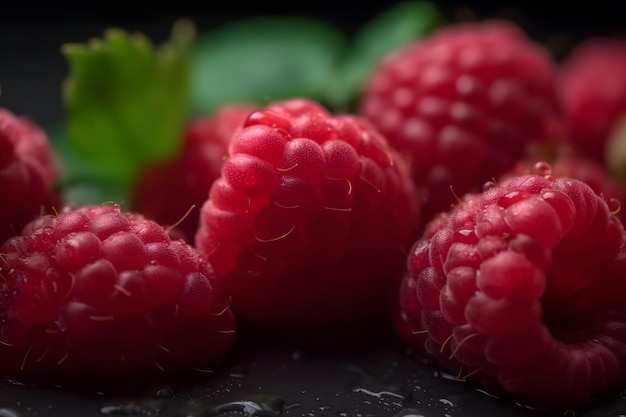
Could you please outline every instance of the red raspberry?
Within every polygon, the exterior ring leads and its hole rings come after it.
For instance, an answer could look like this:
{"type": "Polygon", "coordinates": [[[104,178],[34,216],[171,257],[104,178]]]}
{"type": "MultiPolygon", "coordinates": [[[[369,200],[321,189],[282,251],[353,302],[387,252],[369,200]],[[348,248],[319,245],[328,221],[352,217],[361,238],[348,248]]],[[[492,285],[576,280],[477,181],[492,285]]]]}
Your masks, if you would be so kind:
{"type": "Polygon", "coordinates": [[[49,375],[61,377],[79,374],[107,374],[111,375],[178,371],[191,368],[205,368],[217,364],[233,342],[235,322],[227,300],[216,286],[213,271],[197,251],[182,241],[171,241],[164,228],[138,215],[121,213],[117,206],[90,206],[76,209],[66,209],[57,216],[44,216],[25,226],[23,235],[10,238],[0,249],[0,370],[9,374],[30,376],[49,375]]]}
{"type": "Polygon", "coordinates": [[[571,142],[583,152],[603,164],[605,156],[605,146],[613,130],[622,118],[626,116],[626,77],[624,68],[626,68],[626,40],[596,38],[587,40],[578,46],[564,64],[558,76],[557,90],[570,132],[571,142]]]}
{"type": "Polygon", "coordinates": [[[196,210],[180,221],[193,206],[199,208],[208,197],[208,191],[211,185],[220,175],[221,166],[226,156],[232,133],[243,124],[246,118],[253,110],[249,105],[227,105],[210,117],[204,117],[193,120],[186,128],[183,147],[180,155],[172,161],[150,167],[142,175],[136,187],[131,204],[131,210],[164,225],[177,225],[176,229],[182,232],[187,241],[192,242],[198,227],[200,213],[196,210]]]}
{"type": "Polygon", "coordinates": [[[551,133],[553,121],[557,116],[556,96],[554,90],[554,65],[548,53],[527,39],[519,29],[511,24],[496,21],[444,27],[424,40],[395,51],[383,60],[366,86],[359,109],[388,139],[391,144],[411,158],[413,178],[423,199],[426,219],[440,211],[449,209],[456,201],[454,194],[461,196],[467,192],[478,192],[484,182],[496,178],[513,167],[523,154],[529,142],[546,140],[551,133]]]}
{"type": "Polygon", "coordinates": [[[509,396],[532,406],[575,407],[592,398],[623,387],[626,382],[626,273],[625,266],[626,250],[623,225],[610,211],[604,200],[580,180],[534,175],[517,177],[464,202],[438,220],[437,229],[415,243],[409,257],[409,272],[402,284],[400,294],[401,311],[398,322],[399,334],[460,378],[476,381],[495,394],[509,396]]]}
{"type": "Polygon", "coordinates": [[[501,178],[498,182],[502,182],[512,177],[531,173],[548,174],[558,177],[574,178],[584,182],[591,187],[593,191],[604,199],[610,208],[620,219],[622,223],[626,222],[626,190],[610,173],[605,167],[593,159],[570,150],[566,149],[559,151],[554,157],[548,160],[550,164],[531,159],[520,161],[512,171],[501,178]]]}
{"type": "Polygon", "coordinates": [[[388,145],[385,139],[364,120],[350,115],[332,116],[315,102],[295,99],[272,105],[249,116],[243,129],[233,135],[229,157],[224,164],[221,177],[212,186],[209,199],[202,208],[200,228],[196,238],[197,247],[206,255],[232,296],[234,310],[253,324],[305,332],[314,328],[336,328],[382,317],[388,310],[403,269],[407,245],[413,240],[418,221],[411,179],[404,163],[388,145]]]}
{"type": "Polygon", "coordinates": [[[19,234],[23,226],[43,212],[51,212],[53,208],[59,206],[59,199],[53,188],[60,175],[59,165],[45,133],[37,126],[26,119],[17,117],[8,110],[0,108],[0,201],[0,245],[11,236],[19,234]]]}

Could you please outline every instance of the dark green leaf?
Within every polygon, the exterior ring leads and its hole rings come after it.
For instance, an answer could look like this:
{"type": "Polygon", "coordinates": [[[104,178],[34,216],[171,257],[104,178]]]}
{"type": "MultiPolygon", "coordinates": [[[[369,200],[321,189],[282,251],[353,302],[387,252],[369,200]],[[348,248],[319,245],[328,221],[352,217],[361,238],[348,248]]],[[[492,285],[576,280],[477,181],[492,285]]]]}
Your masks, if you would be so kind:
{"type": "Polygon", "coordinates": [[[378,63],[387,53],[422,38],[433,30],[439,22],[440,17],[437,9],[432,2],[420,1],[406,1],[398,3],[365,25],[359,32],[354,40],[352,48],[336,78],[330,85],[328,100],[333,107],[345,110],[351,106],[367,79],[378,63]]]}
{"type": "Polygon", "coordinates": [[[67,123],[69,139],[74,151],[87,162],[106,172],[114,182],[127,189],[133,185],[139,172],[148,164],[171,156],[177,152],[180,144],[180,133],[187,115],[188,71],[189,52],[194,35],[193,26],[186,22],[174,26],[172,41],[157,48],[145,37],[139,34],[130,35],[120,30],[112,29],[106,32],[104,38],[92,40],[86,45],[66,45],[63,50],[70,64],[70,76],[64,85],[64,101],[67,112],[67,123]]]}
{"type": "Polygon", "coordinates": [[[324,94],[345,46],[344,35],[332,26],[310,18],[292,18],[264,17],[237,22],[218,28],[199,37],[194,50],[192,64],[192,107],[196,113],[210,113],[226,103],[243,102],[264,104],[270,101],[296,97],[321,98],[324,94]]]}

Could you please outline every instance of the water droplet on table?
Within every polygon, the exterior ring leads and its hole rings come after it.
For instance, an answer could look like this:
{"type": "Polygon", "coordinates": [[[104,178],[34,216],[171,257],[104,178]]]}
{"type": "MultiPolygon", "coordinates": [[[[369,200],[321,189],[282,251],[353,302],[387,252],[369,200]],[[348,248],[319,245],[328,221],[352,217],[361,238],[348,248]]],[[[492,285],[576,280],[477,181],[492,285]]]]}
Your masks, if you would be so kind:
{"type": "MultiPolygon", "coordinates": [[[[233,416],[256,417],[277,417],[282,414],[284,406],[284,400],[279,397],[271,395],[252,395],[243,399],[222,403],[217,405],[213,404],[201,410],[196,414],[191,414],[195,417],[198,416],[233,416]]],[[[200,404],[196,402],[196,408],[200,404]]]]}
{"type": "Polygon", "coordinates": [[[21,414],[12,410],[5,408],[0,408],[0,417],[21,417],[21,414]]]}

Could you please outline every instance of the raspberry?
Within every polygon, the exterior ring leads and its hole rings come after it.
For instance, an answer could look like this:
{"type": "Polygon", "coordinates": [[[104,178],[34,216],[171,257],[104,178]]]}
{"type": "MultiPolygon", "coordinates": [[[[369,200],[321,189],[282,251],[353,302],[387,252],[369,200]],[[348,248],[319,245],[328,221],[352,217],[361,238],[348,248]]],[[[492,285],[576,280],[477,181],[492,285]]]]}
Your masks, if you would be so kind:
{"type": "Polygon", "coordinates": [[[82,375],[122,375],[181,371],[192,368],[204,368],[218,364],[233,342],[235,322],[227,300],[217,287],[212,269],[195,249],[180,240],[171,242],[164,228],[136,214],[121,213],[118,206],[105,205],[66,209],[56,216],[43,216],[28,224],[21,235],[9,239],[0,250],[0,370],[13,375],[67,377],[82,375]]]}
{"type": "Polygon", "coordinates": [[[626,65],[626,40],[594,38],[586,41],[579,45],[564,63],[558,75],[557,89],[559,97],[570,132],[570,141],[584,153],[603,164],[605,159],[605,148],[610,135],[622,117],[626,117],[626,77],[623,72],[626,65]]]}
{"type": "Polygon", "coordinates": [[[294,99],[274,104],[250,115],[245,124],[232,138],[229,156],[223,167],[221,176],[212,186],[208,200],[201,209],[200,229],[196,237],[196,245],[208,258],[233,299],[233,308],[246,322],[265,328],[298,330],[300,334],[315,328],[331,329],[367,322],[389,313],[394,292],[401,277],[407,247],[414,238],[419,221],[412,183],[406,165],[388,145],[386,141],[366,120],[350,115],[332,116],[318,104],[304,99],[294,99]]]}
{"type": "Polygon", "coordinates": [[[550,139],[552,125],[558,116],[554,83],[554,65],[548,53],[525,37],[517,27],[504,22],[490,21],[444,27],[423,40],[393,52],[382,61],[367,84],[361,99],[359,112],[366,116],[396,148],[411,158],[413,178],[423,199],[426,219],[456,203],[455,195],[461,196],[468,192],[478,192],[483,183],[499,176],[510,169],[524,153],[529,143],[550,139]]]}
{"type": "Polygon", "coordinates": [[[164,225],[177,225],[176,229],[180,231],[188,242],[192,242],[198,227],[199,219],[198,210],[191,212],[185,218],[185,213],[193,207],[200,207],[208,197],[208,191],[212,183],[219,177],[222,164],[227,152],[232,133],[241,126],[252,110],[251,106],[241,104],[225,106],[210,117],[204,117],[193,120],[186,128],[182,153],[172,161],[149,167],[142,175],[136,186],[131,204],[131,210],[164,225]],[[184,216],[184,221],[179,222],[184,216]]]}
{"type": "Polygon", "coordinates": [[[60,175],[60,168],[46,135],[38,126],[24,118],[19,118],[8,110],[0,108],[0,198],[2,202],[0,206],[0,245],[11,236],[19,234],[23,226],[43,212],[51,212],[53,208],[59,206],[59,199],[53,188],[60,175]]]}
{"type": "Polygon", "coordinates": [[[580,180],[536,175],[519,176],[468,199],[438,220],[429,235],[414,244],[408,259],[409,272],[401,284],[398,333],[459,378],[475,381],[496,395],[509,396],[533,407],[575,407],[594,397],[622,388],[626,382],[626,295],[625,242],[623,224],[611,214],[604,200],[580,180]]]}
{"type": "Polygon", "coordinates": [[[626,221],[626,191],[604,166],[592,158],[585,156],[566,147],[562,147],[554,157],[548,159],[549,165],[544,162],[531,159],[520,161],[512,171],[500,178],[499,182],[518,175],[524,175],[529,173],[548,174],[558,177],[574,178],[584,182],[591,187],[594,192],[603,198],[623,223],[626,221]]]}

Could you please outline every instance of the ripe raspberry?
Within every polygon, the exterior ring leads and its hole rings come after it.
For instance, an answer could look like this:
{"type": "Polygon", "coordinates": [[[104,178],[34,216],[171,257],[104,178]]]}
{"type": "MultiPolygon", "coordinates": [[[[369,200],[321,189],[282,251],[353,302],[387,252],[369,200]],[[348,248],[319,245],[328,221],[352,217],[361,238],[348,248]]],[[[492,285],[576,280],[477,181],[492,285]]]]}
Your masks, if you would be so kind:
{"type": "Polygon", "coordinates": [[[622,117],[626,117],[626,77],[624,71],[626,67],[626,40],[596,38],[587,40],[578,46],[564,64],[558,76],[557,89],[559,97],[570,132],[572,143],[584,153],[602,163],[605,158],[605,146],[613,130],[622,117]]]}
{"type": "Polygon", "coordinates": [[[66,209],[57,216],[45,216],[35,220],[25,227],[23,235],[10,238],[0,249],[0,370],[15,375],[49,375],[61,377],[83,374],[111,375],[178,371],[191,368],[204,368],[217,364],[233,342],[234,317],[225,298],[217,289],[212,269],[195,250],[181,240],[171,242],[165,229],[139,215],[121,213],[117,206],[89,206],[75,209],[66,209]]]}
{"type": "Polygon", "coordinates": [[[11,236],[19,234],[23,226],[43,212],[50,212],[54,207],[59,207],[59,200],[53,188],[60,175],[60,169],[56,158],[45,134],[39,127],[26,119],[17,117],[8,110],[0,108],[0,201],[0,245],[11,236]]]}
{"type": "Polygon", "coordinates": [[[549,139],[554,118],[558,118],[554,85],[554,65],[546,51],[531,42],[512,24],[496,21],[444,27],[424,40],[394,52],[383,60],[368,83],[361,99],[360,112],[371,120],[392,145],[411,158],[413,178],[423,199],[426,219],[457,202],[450,188],[459,196],[469,192],[478,192],[484,182],[496,178],[513,167],[523,154],[529,143],[549,139]]]}
{"type": "Polygon", "coordinates": [[[512,397],[531,406],[570,407],[579,405],[591,398],[623,387],[626,382],[626,251],[623,225],[610,211],[604,200],[587,185],[579,180],[536,175],[518,176],[465,201],[441,218],[428,236],[415,243],[409,257],[409,273],[401,283],[398,333],[460,378],[476,381],[495,394],[512,397]]]}
{"type": "Polygon", "coordinates": [[[593,191],[604,199],[610,208],[620,219],[622,223],[626,222],[626,190],[611,174],[605,167],[593,159],[567,148],[562,148],[553,158],[548,159],[549,163],[547,166],[544,162],[530,159],[519,162],[513,170],[500,178],[499,183],[513,177],[530,173],[538,173],[549,174],[556,177],[574,178],[584,182],[591,187],[593,191]]]}
{"type": "MultiPolygon", "coordinates": [[[[163,225],[177,224],[192,206],[200,207],[208,197],[208,192],[211,185],[220,175],[221,166],[226,155],[232,133],[243,124],[246,118],[253,110],[251,106],[243,105],[229,105],[217,111],[214,115],[193,120],[186,128],[182,153],[172,161],[150,167],[144,172],[136,186],[131,205],[131,210],[141,214],[163,225]]],[[[187,216],[176,228],[182,233],[188,242],[192,242],[198,227],[199,214],[197,209],[187,216]]]]}
{"type": "Polygon", "coordinates": [[[350,115],[332,116],[317,104],[307,100],[295,99],[272,105],[249,116],[243,129],[234,134],[221,177],[212,186],[209,199],[202,208],[200,228],[196,238],[197,247],[206,255],[231,294],[235,311],[251,323],[269,328],[298,330],[302,333],[313,328],[337,328],[381,317],[388,312],[404,266],[406,245],[413,240],[418,221],[411,179],[404,163],[388,145],[385,139],[364,120],[350,115]]]}

